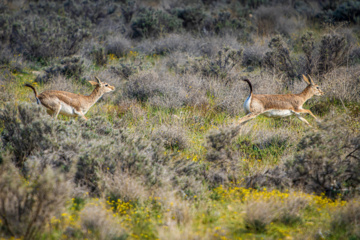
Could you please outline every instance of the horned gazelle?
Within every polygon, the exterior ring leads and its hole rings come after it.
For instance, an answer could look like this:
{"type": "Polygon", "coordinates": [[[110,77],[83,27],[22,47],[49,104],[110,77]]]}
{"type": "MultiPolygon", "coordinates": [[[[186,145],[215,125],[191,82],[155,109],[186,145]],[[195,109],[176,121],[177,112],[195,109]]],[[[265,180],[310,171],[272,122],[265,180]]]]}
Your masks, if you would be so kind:
{"type": "Polygon", "coordinates": [[[110,92],[115,90],[115,87],[108,84],[104,82],[101,82],[99,78],[95,77],[96,81],[89,81],[95,88],[91,94],[87,96],[68,92],[64,91],[57,91],[53,90],[45,91],[38,95],[36,90],[33,86],[29,84],[25,84],[24,86],[31,88],[34,92],[37,103],[42,105],[47,108],[47,112],[51,115],[53,115],[56,120],[58,114],[75,117],[79,116],[86,120],[85,115],[90,108],[99,100],[104,93],[110,92]]]}
{"type": "Polygon", "coordinates": [[[244,108],[247,115],[241,118],[238,123],[243,123],[248,121],[256,117],[261,114],[270,117],[286,117],[291,115],[295,115],[296,117],[310,126],[307,120],[300,116],[303,113],[308,113],[318,121],[314,114],[309,110],[303,109],[302,105],[310,98],[315,95],[320,96],[324,94],[318,85],[315,84],[310,76],[310,80],[303,74],[303,79],[308,85],[301,93],[297,94],[272,95],[268,94],[253,94],[251,82],[247,79],[243,80],[243,81],[247,82],[250,88],[250,95],[246,100],[244,104],[244,108]]]}

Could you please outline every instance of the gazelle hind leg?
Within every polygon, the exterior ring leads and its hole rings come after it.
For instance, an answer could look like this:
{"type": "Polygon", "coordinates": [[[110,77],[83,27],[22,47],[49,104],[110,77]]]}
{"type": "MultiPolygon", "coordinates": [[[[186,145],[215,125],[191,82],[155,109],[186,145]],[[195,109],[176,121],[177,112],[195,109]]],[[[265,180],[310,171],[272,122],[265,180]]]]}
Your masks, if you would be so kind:
{"type": "Polygon", "coordinates": [[[61,104],[57,105],[55,110],[54,111],[54,115],[53,115],[55,120],[56,119],[57,119],[58,116],[61,110],[61,105],[59,105],[61,104]]]}
{"type": "Polygon", "coordinates": [[[254,118],[255,118],[262,113],[250,113],[245,116],[239,119],[238,124],[246,123],[247,122],[254,118]]]}

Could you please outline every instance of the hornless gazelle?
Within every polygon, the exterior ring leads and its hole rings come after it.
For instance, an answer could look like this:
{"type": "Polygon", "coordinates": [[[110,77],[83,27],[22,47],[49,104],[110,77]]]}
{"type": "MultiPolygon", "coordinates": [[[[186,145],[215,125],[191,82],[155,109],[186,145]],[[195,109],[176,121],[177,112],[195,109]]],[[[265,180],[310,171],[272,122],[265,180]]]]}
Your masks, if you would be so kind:
{"type": "Polygon", "coordinates": [[[30,88],[33,90],[38,104],[42,104],[43,106],[47,108],[47,112],[51,115],[53,115],[56,120],[58,114],[75,117],[79,116],[86,120],[85,115],[90,108],[99,100],[104,93],[110,92],[115,90],[115,87],[108,84],[104,82],[101,82],[99,78],[95,77],[98,82],[89,81],[95,88],[91,94],[87,96],[68,92],[64,91],[57,91],[53,90],[45,91],[38,95],[36,90],[33,86],[29,84],[23,85],[30,88]]]}
{"type": "Polygon", "coordinates": [[[247,115],[241,118],[238,123],[243,123],[248,121],[256,117],[261,114],[270,117],[286,117],[291,115],[295,115],[299,119],[309,125],[308,121],[301,117],[300,113],[308,113],[318,121],[314,114],[309,110],[303,109],[302,105],[310,98],[315,95],[320,96],[324,94],[320,87],[314,83],[310,76],[310,80],[303,74],[303,79],[308,85],[301,93],[297,94],[272,95],[268,94],[252,94],[252,85],[248,79],[242,80],[249,84],[250,90],[250,95],[246,100],[244,104],[244,108],[247,115]]]}

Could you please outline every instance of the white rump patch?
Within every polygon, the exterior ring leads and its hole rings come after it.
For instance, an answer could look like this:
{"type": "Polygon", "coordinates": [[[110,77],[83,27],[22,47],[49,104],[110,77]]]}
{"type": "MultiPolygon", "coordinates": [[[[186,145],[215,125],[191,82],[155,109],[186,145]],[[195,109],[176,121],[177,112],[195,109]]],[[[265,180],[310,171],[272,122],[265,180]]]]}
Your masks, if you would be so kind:
{"type": "Polygon", "coordinates": [[[251,97],[251,93],[245,101],[243,106],[246,113],[247,114],[249,114],[251,112],[250,109],[251,97]]]}
{"type": "Polygon", "coordinates": [[[269,110],[263,113],[266,117],[275,118],[281,117],[285,117],[293,115],[295,113],[291,110],[284,110],[272,109],[274,110],[269,110]]]}

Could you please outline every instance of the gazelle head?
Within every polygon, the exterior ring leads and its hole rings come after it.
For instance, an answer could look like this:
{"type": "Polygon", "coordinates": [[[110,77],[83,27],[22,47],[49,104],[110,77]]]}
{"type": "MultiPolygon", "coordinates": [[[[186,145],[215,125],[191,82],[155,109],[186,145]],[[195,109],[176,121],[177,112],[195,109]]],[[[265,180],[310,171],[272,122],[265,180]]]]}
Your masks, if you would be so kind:
{"type": "Polygon", "coordinates": [[[88,81],[94,86],[99,87],[101,92],[105,93],[110,92],[115,90],[115,87],[110,85],[110,84],[103,82],[97,77],[95,77],[96,81],[97,82],[93,81],[88,81]]]}
{"type": "Polygon", "coordinates": [[[320,89],[319,85],[315,84],[311,77],[309,75],[310,81],[309,80],[304,74],[303,77],[304,81],[308,84],[309,91],[314,95],[319,96],[324,95],[324,92],[320,89]]]}

